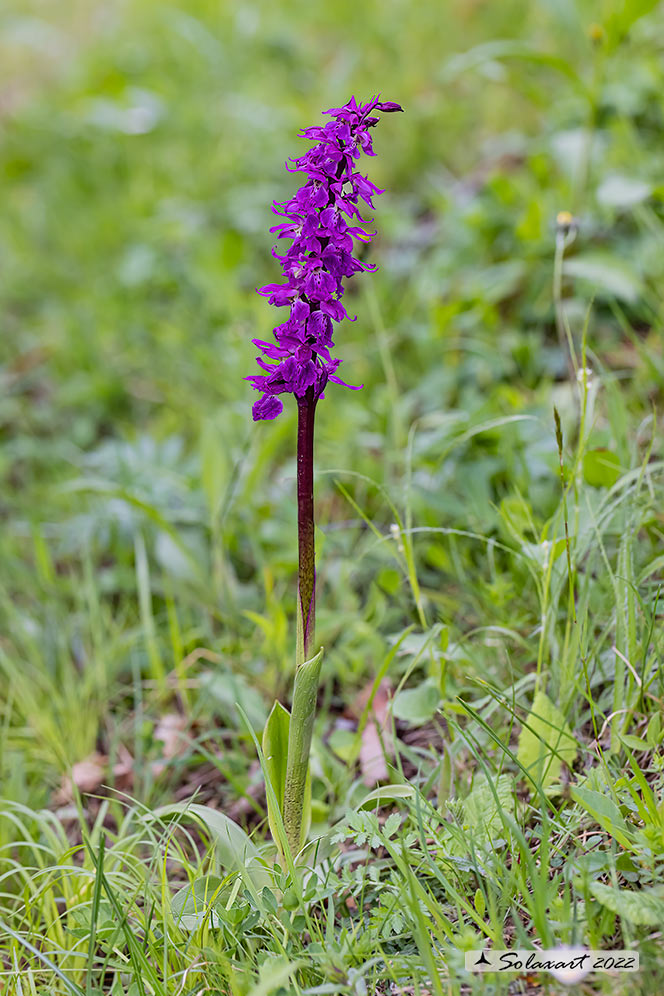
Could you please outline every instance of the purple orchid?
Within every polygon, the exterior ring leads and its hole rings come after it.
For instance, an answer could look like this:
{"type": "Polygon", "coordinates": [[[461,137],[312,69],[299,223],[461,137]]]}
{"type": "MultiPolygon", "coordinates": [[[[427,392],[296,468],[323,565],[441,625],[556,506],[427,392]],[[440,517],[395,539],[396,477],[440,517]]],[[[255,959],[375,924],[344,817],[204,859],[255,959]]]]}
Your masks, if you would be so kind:
{"type": "Polygon", "coordinates": [[[288,308],[288,318],[274,329],[274,342],[253,339],[262,354],[256,358],[262,373],[246,377],[262,395],[252,408],[254,421],[273,419],[284,410],[279,394],[292,393],[298,406],[297,451],[298,583],[296,672],[289,732],[282,810],[284,830],[293,859],[306,838],[303,814],[322,650],[315,654],[316,585],[314,495],[314,426],[316,406],[329,380],[348,387],[336,374],[342,360],[333,356],[333,324],[350,318],[340,300],[344,292],[344,281],[358,271],[376,269],[353,255],[355,242],[368,243],[374,234],[365,230],[360,207],[361,202],[373,209],[373,197],[382,192],[355,168],[361,154],[374,155],[370,130],[380,119],[370,113],[401,111],[400,105],[374,98],[365,105],[358,105],[354,97],[343,107],[323,112],[333,118],[324,125],[306,128],[301,135],[317,143],[287,169],[307,174],[306,182],[287,203],[274,203],[273,211],[283,220],[269,230],[278,238],[273,254],[281,265],[286,282],[266,285],[257,291],[275,306],[288,308]],[[287,248],[280,247],[283,239],[291,240],[287,248]]]}
{"type": "Polygon", "coordinates": [[[274,329],[275,343],[252,339],[267,360],[257,356],[257,362],[264,372],[246,378],[262,396],[252,407],[254,421],[276,418],[283,409],[279,394],[293,393],[299,401],[308,393],[314,406],[321,397],[328,381],[348,386],[335,375],[341,361],[332,357],[332,323],[349,317],[339,301],[344,292],[343,280],[362,270],[375,270],[373,265],[363,263],[353,255],[354,240],[367,244],[374,234],[359,226],[367,225],[360,212],[360,201],[373,210],[373,197],[383,192],[355,169],[361,154],[374,155],[370,131],[380,120],[371,113],[401,111],[402,107],[392,102],[381,102],[377,96],[362,106],[353,97],[345,106],[324,111],[332,119],[324,125],[303,129],[302,136],[318,143],[286,168],[307,174],[308,180],[287,203],[275,203],[272,211],[286,220],[270,229],[279,239],[291,239],[291,246],[282,254],[272,250],[282,267],[286,283],[266,285],[257,291],[277,307],[290,307],[288,319],[274,329]],[[349,224],[346,218],[359,221],[358,225],[349,224]]]}

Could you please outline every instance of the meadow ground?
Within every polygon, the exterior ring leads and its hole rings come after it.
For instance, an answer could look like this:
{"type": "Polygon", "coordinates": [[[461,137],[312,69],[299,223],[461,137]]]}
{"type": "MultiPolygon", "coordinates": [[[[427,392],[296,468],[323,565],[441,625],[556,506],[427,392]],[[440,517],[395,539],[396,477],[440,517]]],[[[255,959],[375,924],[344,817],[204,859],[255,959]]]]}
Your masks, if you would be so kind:
{"type": "Polygon", "coordinates": [[[650,0],[485,3],[478,0],[186,3],[6,0],[0,13],[0,475],[0,794],[0,993],[132,996],[561,992],[551,975],[474,976],[463,970],[466,949],[571,945],[640,951],[638,975],[586,975],[578,993],[664,992],[664,786],[662,638],[663,529],[664,15],[650,0]],[[305,148],[296,132],[354,94],[366,100],[377,90],[406,109],[382,124],[364,169],[381,188],[370,258],[381,268],[350,283],[346,299],[358,319],[337,337],[345,375],[363,391],[331,387],[318,412],[316,461],[319,585],[318,637],[326,652],[312,754],[312,841],[303,870],[274,867],[257,742],[274,698],[288,704],[293,674],[296,538],[294,406],[273,423],[251,423],[253,337],[268,338],[275,314],[253,288],[277,279],[269,207],[296,186],[283,161],[305,148]]]}

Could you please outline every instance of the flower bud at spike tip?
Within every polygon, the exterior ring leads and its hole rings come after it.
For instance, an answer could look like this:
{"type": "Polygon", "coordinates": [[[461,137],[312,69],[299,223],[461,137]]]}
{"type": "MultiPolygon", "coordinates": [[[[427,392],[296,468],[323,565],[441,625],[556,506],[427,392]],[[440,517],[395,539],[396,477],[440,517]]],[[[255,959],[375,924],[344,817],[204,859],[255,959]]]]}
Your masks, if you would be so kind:
{"type": "Polygon", "coordinates": [[[331,118],[324,125],[305,128],[301,135],[317,144],[286,168],[307,174],[307,181],[287,203],[274,203],[273,212],[285,220],[270,229],[279,239],[290,239],[291,243],[281,256],[275,248],[273,253],[280,263],[286,280],[283,284],[268,284],[257,291],[277,307],[289,307],[288,319],[274,329],[275,343],[252,340],[263,355],[256,358],[264,372],[246,377],[262,397],[253,404],[252,414],[255,421],[276,418],[284,408],[277,395],[291,393],[301,400],[312,388],[314,403],[321,399],[328,380],[356,390],[335,375],[342,360],[333,357],[333,323],[349,317],[340,302],[344,289],[344,279],[364,270],[372,271],[376,267],[361,262],[353,253],[355,242],[368,243],[374,235],[361,226],[367,225],[360,212],[361,201],[373,210],[373,197],[383,193],[354,167],[362,154],[374,156],[370,131],[379,121],[371,112],[401,112],[401,105],[375,97],[363,106],[352,97],[347,105],[323,112],[331,118]]]}

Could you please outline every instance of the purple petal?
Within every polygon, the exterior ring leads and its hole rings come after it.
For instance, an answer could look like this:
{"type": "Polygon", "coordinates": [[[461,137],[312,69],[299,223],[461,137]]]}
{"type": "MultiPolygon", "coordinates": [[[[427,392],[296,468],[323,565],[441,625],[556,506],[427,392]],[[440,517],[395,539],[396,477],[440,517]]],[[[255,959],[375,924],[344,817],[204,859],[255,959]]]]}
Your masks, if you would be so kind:
{"type": "Polygon", "coordinates": [[[307,388],[315,384],[317,378],[316,373],[316,367],[312,360],[308,360],[299,367],[295,384],[295,393],[300,396],[306,393],[307,388]]]}
{"type": "Polygon", "coordinates": [[[252,411],[253,420],[255,421],[272,419],[278,416],[283,410],[283,404],[277,397],[270,395],[265,395],[253,404],[252,411]]]}
{"type": "Polygon", "coordinates": [[[296,325],[300,325],[305,322],[310,313],[310,305],[299,297],[293,301],[289,320],[296,325]]]}
{"type": "Polygon", "coordinates": [[[321,311],[316,311],[311,314],[307,323],[307,332],[317,338],[321,338],[326,342],[331,334],[332,325],[330,316],[321,311]]]}
{"type": "Polygon", "coordinates": [[[281,359],[286,355],[286,351],[279,345],[275,343],[271,343],[256,339],[252,339],[252,343],[258,347],[266,355],[274,359],[281,359]]]}
{"type": "Polygon", "coordinates": [[[351,389],[352,390],[359,390],[363,388],[363,385],[355,386],[348,384],[340,379],[336,375],[330,374],[328,378],[331,381],[351,389]]]}

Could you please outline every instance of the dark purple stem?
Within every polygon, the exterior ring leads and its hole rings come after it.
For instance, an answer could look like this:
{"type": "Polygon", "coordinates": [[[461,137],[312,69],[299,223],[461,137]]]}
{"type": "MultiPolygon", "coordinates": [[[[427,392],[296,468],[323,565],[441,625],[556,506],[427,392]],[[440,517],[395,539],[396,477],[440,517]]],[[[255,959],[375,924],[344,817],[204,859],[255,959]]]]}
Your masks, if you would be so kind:
{"type": "Polygon", "coordinates": [[[314,427],[315,411],[317,400],[314,395],[314,390],[311,386],[304,396],[298,398],[297,479],[299,567],[298,574],[298,590],[299,604],[298,609],[301,613],[303,638],[304,661],[310,659],[313,655],[315,623],[315,557],[314,524],[313,474],[314,466],[314,427]]]}

